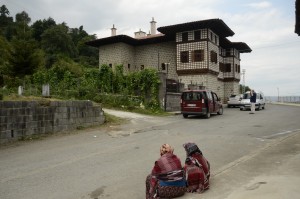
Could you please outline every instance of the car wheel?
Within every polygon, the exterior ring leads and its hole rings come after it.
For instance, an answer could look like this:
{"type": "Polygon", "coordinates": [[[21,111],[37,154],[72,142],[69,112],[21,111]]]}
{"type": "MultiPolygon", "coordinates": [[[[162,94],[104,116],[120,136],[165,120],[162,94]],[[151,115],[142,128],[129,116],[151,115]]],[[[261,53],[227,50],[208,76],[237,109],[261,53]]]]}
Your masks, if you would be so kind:
{"type": "Polygon", "coordinates": [[[231,108],[231,106],[229,105],[226,106],[229,108],[231,108]]]}
{"type": "Polygon", "coordinates": [[[210,112],[207,112],[205,116],[206,119],[210,118],[211,115],[210,112]]]}
{"type": "Polygon", "coordinates": [[[265,103],[262,108],[263,109],[265,109],[265,103]]]}
{"type": "Polygon", "coordinates": [[[257,111],[260,111],[261,109],[261,105],[259,103],[257,111]]]}
{"type": "Polygon", "coordinates": [[[240,111],[243,111],[243,108],[240,108],[240,111]]]}
{"type": "Polygon", "coordinates": [[[221,107],[217,113],[218,115],[222,115],[223,113],[223,107],[221,107]]]}
{"type": "Polygon", "coordinates": [[[187,114],[183,114],[183,117],[186,118],[189,116],[187,114]]]}

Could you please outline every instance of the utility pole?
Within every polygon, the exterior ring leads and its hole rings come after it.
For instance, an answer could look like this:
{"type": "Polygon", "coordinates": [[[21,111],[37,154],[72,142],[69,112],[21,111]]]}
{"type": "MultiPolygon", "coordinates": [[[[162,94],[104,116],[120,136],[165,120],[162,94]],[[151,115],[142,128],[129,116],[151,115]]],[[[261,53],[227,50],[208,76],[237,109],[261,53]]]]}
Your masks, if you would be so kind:
{"type": "Polygon", "coordinates": [[[245,71],[247,70],[243,69],[242,68],[243,81],[242,94],[246,93],[245,92],[245,71]]]}

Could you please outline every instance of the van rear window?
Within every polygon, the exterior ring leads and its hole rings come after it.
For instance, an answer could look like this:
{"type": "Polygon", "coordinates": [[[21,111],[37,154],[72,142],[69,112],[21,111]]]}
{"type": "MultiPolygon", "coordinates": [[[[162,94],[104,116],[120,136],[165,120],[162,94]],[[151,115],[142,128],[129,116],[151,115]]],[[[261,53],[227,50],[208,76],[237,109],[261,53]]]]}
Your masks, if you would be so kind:
{"type": "Polygon", "coordinates": [[[201,92],[184,92],[182,95],[182,100],[185,100],[192,101],[205,99],[206,97],[205,93],[201,92]]]}

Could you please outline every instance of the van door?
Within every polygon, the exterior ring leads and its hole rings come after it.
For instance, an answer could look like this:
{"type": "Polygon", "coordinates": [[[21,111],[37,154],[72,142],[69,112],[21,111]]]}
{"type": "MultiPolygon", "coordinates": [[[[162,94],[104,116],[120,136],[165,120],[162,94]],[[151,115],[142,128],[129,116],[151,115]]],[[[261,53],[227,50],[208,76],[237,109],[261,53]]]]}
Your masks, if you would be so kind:
{"type": "Polygon", "coordinates": [[[218,98],[216,94],[217,93],[212,92],[213,104],[213,110],[214,114],[216,111],[217,113],[219,108],[218,105],[218,98]]]}
{"type": "Polygon", "coordinates": [[[207,106],[210,113],[214,112],[214,103],[212,95],[213,94],[209,91],[206,92],[207,96],[207,106]]]}
{"type": "Polygon", "coordinates": [[[184,112],[194,113],[195,112],[202,112],[202,108],[204,103],[204,97],[203,92],[191,91],[187,92],[183,92],[182,94],[181,101],[181,111],[184,112]]]}

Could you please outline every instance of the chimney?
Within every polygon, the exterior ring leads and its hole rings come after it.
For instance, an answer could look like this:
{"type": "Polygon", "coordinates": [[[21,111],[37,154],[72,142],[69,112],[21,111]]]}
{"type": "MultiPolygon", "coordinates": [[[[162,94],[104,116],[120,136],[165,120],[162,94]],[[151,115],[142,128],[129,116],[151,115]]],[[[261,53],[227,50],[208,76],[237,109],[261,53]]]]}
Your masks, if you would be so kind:
{"type": "Polygon", "coordinates": [[[141,29],[137,32],[135,32],[135,38],[139,38],[144,37],[146,36],[146,32],[143,32],[141,29]]]}
{"type": "Polygon", "coordinates": [[[116,30],[117,30],[114,25],[113,23],[113,27],[111,29],[111,36],[116,36],[116,30]]]}
{"type": "Polygon", "coordinates": [[[155,35],[156,33],[156,21],[154,21],[154,17],[152,17],[152,21],[150,22],[151,26],[150,28],[151,32],[151,35],[155,35]]]}

